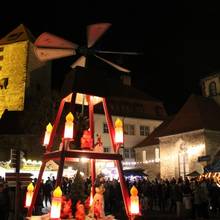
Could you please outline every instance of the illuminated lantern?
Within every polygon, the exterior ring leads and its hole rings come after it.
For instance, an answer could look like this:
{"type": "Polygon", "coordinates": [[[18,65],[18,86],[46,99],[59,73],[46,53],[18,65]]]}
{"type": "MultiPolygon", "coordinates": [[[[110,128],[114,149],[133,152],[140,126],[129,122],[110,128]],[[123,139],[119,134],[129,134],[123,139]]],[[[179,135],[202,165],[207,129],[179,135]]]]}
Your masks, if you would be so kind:
{"type": "Polygon", "coordinates": [[[50,217],[52,219],[58,219],[60,218],[61,210],[62,196],[62,192],[59,186],[54,190],[53,195],[51,208],[50,217]]]}
{"type": "Polygon", "coordinates": [[[51,124],[52,123],[49,123],[46,128],[44,139],[43,146],[47,146],[49,143],[51,134],[53,127],[51,124]]]}
{"type": "Polygon", "coordinates": [[[33,195],[34,187],[32,183],[30,183],[27,188],[26,197],[25,203],[25,207],[30,207],[33,195]]]}
{"type": "Polygon", "coordinates": [[[131,194],[130,199],[130,211],[131,215],[138,215],[139,213],[139,202],[138,191],[136,187],[134,186],[133,185],[130,191],[131,194]]]}
{"type": "Polygon", "coordinates": [[[115,123],[115,143],[118,144],[122,144],[123,142],[123,125],[122,121],[118,118],[115,123]]]}
{"type": "Polygon", "coordinates": [[[73,137],[73,125],[74,117],[72,113],[70,111],[66,117],[65,127],[64,132],[64,139],[72,139],[73,137]]]}

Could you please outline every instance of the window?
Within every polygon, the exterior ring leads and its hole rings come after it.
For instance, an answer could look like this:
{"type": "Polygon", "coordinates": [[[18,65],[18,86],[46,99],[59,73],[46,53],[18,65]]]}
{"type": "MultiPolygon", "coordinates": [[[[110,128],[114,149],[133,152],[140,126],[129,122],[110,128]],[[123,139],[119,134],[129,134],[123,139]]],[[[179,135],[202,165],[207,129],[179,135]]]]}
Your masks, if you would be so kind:
{"type": "Polygon", "coordinates": [[[130,124],[125,124],[124,127],[124,134],[129,135],[135,135],[135,126],[130,124]]]}
{"type": "Polygon", "coordinates": [[[0,79],[0,89],[7,89],[8,83],[8,78],[4,78],[0,79]]]}
{"type": "Polygon", "coordinates": [[[129,158],[129,149],[124,149],[124,156],[125,158],[129,158]]]}
{"type": "Polygon", "coordinates": [[[180,152],[179,155],[179,176],[182,176],[184,178],[186,175],[187,174],[189,173],[189,167],[188,154],[185,152],[180,152]]]}
{"type": "Polygon", "coordinates": [[[110,148],[108,147],[104,147],[104,152],[106,153],[110,152],[110,148]]]}
{"type": "Polygon", "coordinates": [[[0,51],[1,53],[4,49],[4,47],[0,47],[0,51]]]}
{"type": "Polygon", "coordinates": [[[0,60],[3,60],[3,55],[1,55],[0,58],[0,60]]]}
{"type": "Polygon", "coordinates": [[[108,130],[108,128],[107,123],[103,123],[103,133],[109,133],[108,130]]]}
{"type": "Polygon", "coordinates": [[[155,149],[155,161],[157,164],[160,160],[160,152],[158,147],[156,148],[155,149]]]}
{"type": "Polygon", "coordinates": [[[142,154],[143,162],[147,161],[146,160],[146,151],[142,151],[142,154]]]}
{"type": "Polygon", "coordinates": [[[130,156],[131,158],[135,158],[135,153],[134,149],[130,149],[130,156]]]}
{"type": "Polygon", "coordinates": [[[209,85],[209,95],[212,96],[216,96],[217,94],[216,84],[213,80],[209,85]]]}
{"type": "Polygon", "coordinates": [[[140,136],[148,136],[149,134],[150,129],[149,128],[148,126],[140,126],[140,136]]]}

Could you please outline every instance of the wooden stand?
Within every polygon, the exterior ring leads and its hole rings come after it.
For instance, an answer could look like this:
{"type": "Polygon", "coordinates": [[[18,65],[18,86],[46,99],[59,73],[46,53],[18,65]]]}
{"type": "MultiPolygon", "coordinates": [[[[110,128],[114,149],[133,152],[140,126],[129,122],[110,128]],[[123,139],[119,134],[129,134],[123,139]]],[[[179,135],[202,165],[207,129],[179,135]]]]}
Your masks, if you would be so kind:
{"type": "MultiPolygon", "coordinates": [[[[46,152],[44,154],[42,164],[40,169],[38,178],[34,192],[31,204],[28,210],[27,217],[31,217],[34,206],[40,186],[43,174],[47,161],[52,160],[59,162],[59,168],[57,174],[56,187],[61,185],[61,181],[64,167],[65,160],[69,158],[79,158],[83,157],[91,159],[91,167],[92,189],[92,194],[94,197],[95,191],[94,183],[96,175],[95,172],[95,159],[113,160],[114,161],[118,171],[121,189],[126,213],[129,219],[129,205],[130,201],[129,194],[123,174],[122,163],[121,164],[122,157],[119,153],[119,146],[114,143],[114,129],[111,116],[108,110],[105,97],[102,99],[104,111],[105,115],[110,136],[111,144],[113,153],[100,153],[92,151],[80,150],[70,150],[67,142],[63,141],[62,149],[56,151],[52,151],[52,147],[54,139],[57,129],[63,110],[64,106],[66,102],[71,103],[72,107],[71,109],[75,109],[75,104],[76,94],[71,94],[67,97],[62,99],[59,108],[55,121],[51,135],[49,144],[48,144],[46,152]]],[[[91,134],[94,141],[94,105],[92,100],[92,96],[87,96],[89,108],[89,125],[91,134]]]]}

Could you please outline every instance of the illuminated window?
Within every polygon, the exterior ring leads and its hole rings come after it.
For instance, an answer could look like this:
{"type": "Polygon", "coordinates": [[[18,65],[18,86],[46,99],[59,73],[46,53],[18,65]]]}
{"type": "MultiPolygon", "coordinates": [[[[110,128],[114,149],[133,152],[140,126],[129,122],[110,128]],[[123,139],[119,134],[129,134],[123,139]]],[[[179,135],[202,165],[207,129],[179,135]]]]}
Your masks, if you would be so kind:
{"type": "Polygon", "coordinates": [[[189,169],[188,154],[185,152],[183,151],[179,153],[179,176],[185,177],[187,173],[188,174],[189,173],[189,169]]]}
{"type": "Polygon", "coordinates": [[[109,133],[107,123],[103,123],[103,133],[109,133]]]}
{"type": "Polygon", "coordinates": [[[149,134],[149,130],[150,130],[148,126],[140,126],[140,136],[148,136],[149,134]]]}
{"type": "Polygon", "coordinates": [[[155,149],[155,162],[159,162],[160,160],[160,152],[158,147],[156,148],[155,149]]]}
{"type": "Polygon", "coordinates": [[[146,151],[142,151],[142,157],[144,163],[146,160],[146,151]]]}
{"type": "Polygon", "coordinates": [[[209,95],[212,96],[216,96],[217,94],[216,84],[213,80],[209,85],[209,95]]]}
{"type": "Polygon", "coordinates": [[[135,135],[135,126],[130,124],[125,124],[124,127],[124,134],[129,135],[135,135]]]}

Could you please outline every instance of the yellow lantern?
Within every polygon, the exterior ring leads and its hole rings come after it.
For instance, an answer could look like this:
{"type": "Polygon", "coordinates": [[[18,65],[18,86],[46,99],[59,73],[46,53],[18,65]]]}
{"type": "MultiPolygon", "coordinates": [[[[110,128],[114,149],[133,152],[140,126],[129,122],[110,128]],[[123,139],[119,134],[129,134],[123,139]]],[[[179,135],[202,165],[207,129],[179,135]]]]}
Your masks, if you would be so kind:
{"type": "Polygon", "coordinates": [[[62,194],[62,192],[59,186],[54,190],[53,195],[51,208],[50,217],[52,219],[58,219],[60,218],[61,210],[62,194]]]}
{"type": "Polygon", "coordinates": [[[51,124],[52,123],[49,123],[46,128],[44,139],[43,146],[47,146],[49,143],[51,134],[53,127],[51,124]]]}
{"type": "Polygon", "coordinates": [[[26,208],[30,207],[33,195],[34,189],[34,187],[32,183],[30,183],[27,188],[26,197],[25,203],[25,207],[28,207],[26,208]]]}
{"type": "Polygon", "coordinates": [[[66,117],[65,127],[64,132],[64,139],[72,139],[73,137],[73,125],[74,117],[72,113],[70,111],[66,117]]]}
{"type": "Polygon", "coordinates": [[[138,215],[139,213],[139,202],[138,191],[136,187],[134,186],[133,185],[130,191],[131,194],[130,199],[130,211],[131,215],[138,215]]]}
{"type": "Polygon", "coordinates": [[[123,142],[123,124],[122,122],[118,117],[115,123],[115,143],[118,144],[122,144],[123,142]]]}

